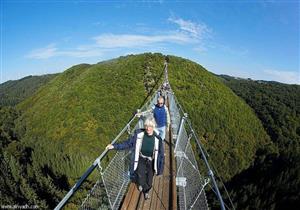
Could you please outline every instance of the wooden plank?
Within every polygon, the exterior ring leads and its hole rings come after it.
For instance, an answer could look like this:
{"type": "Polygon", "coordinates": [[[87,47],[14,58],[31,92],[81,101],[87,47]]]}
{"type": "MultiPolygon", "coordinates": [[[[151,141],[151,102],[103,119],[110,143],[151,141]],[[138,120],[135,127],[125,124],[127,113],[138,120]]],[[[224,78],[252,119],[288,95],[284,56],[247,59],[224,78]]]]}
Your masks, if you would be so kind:
{"type": "Polygon", "coordinates": [[[152,196],[153,192],[153,188],[155,183],[155,176],[154,174],[153,182],[153,186],[149,193],[150,197],[150,199],[146,200],[145,199],[143,205],[142,209],[145,210],[150,210],[153,194],[152,196]]]}
{"type": "Polygon", "coordinates": [[[140,193],[136,187],[137,186],[133,183],[130,184],[133,186],[133,191],[127,207],[123,209],[126,210],[131,210],[136,209],[138,202],[140,194],[140,193]]]}
{"type": "Polygon", "coordinates": [[[140,196],[140,197],[138,201],[137,208],[135,209],[139,210],[142,210],[143,209],[145,198],[144,200],[144,195],[141,191],[140,196]]]}
{"type": "Polygon", "coordinates": [[[160,208],[165,205],[162,204],[162,194],[164,189],[165,191],[163,184],[163,175],[158,177],[159,181],[159,187],[157,191],[157,198],[156,209],[162,209],[160,208]]]}
{"type": "Polygon", "coordinates": [[[150,191],[152,191],[150,199],[151,199],[150,205],[150,209],[155,209],[156,207],[157,197],[157,193],[156,193],[159,186],[159,180],[157,176],[155,176],[152,190],[150,191]]]}
{"type": "MultiPolygon", "coordinates": [[[[170,205],[170,209],[177,209],[177,196],[176,179],[176,165],[174,153],[174,146],[171,142],[170,146],[171,152],[170,150],[170,155],[171,161],[170,159],[171,164],[170,171],[170,180],[171,178],[170,187],[171,188],[170,191],[172,192],[170,192],[172,199],[169,203],[170,205]]],[[[172,142],[172,141],[173,140],[169,141],[172,142]]]]}
{"type": "MultiPolygon", "coordinates": [[[[167,143],[170,144],[170,139],[171,138],[167,138],[166,148],[165,151],[166,154],[165,159],[166,166],[164,170],[163,177],[163,184],[162,182],[163,187],[162,196],[161,195],[162,204],[160,208],[161,209],[169,209],[170,190],[170,147],[167,143]]],[[[168,137],[171,135],[169,133],[168,137]]]]}
{"type": "Polygon", "coordinates": [[[127,193],[123,201],[122,205],[120,209],[123,210],[127,210],[128,208],[128,206],[132,197],[133,193],[135,187],[133,183],[132,182],[129,186],[128,192],[127,193]]]}
{"type": "MultiPolygon", "coordinates": [[[[170,131],[169,136],[169,155],[170,171],[169,169],[170,177],[169,175],[170,180],[169,191],[169,209],[177,209],[177,197],[176,178],[176,164],[175,160],[174,151],[175,146],[173,140],[173,133],[171,132],[172,130],[173,129],[169,128],[170,131]]],[[[170,105],[168,100],[168,107],[170,105]]]]}
{"type": "Polygon", "coordinates": [[[141,194],[136,187],[136,185],[133,186],[135,186],[134,189],[132,197],[128,206],[128,210],[132,210],[137,208],[138,202],[140,198],[140,194],[141,194]]]}

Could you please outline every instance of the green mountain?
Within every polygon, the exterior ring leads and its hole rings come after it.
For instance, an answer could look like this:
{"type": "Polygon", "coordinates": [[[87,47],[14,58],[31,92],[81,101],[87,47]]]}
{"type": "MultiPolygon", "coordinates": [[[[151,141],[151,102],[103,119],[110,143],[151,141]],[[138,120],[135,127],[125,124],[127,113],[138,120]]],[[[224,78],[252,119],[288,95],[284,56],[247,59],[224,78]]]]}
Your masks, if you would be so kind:
{"type": "Polygon", "coordinates": [[[283,84],[276,82],[257,81],[240,79],[234,79],[233,77],[222,75],[221,77],[225,84],[232,89],[235,93],[246,101],[253,109],[263,124],[265,129],[278,149],[279,154],[270,154],[264,159],[256,160],[254,165],[248,169],[237,175],[227,184],[230,189],[233,198],[239,208],[246,209],[253,207],[256,209],[298,209],[300,198],[300,165],[298,164],[300,160],[300,86],[283,84]]]}
{"type": "Polygon", "coordinates": [[[13,106],[24,100],[26,98],[32,95],[42,86],[47,83],[57,75],[58,74],[47,74],[49,75],[35,76],[28,76],[21,79],[20,80],[8,81],[4,83],[0,84],[0,106],[13,106]]]}
{"type": "MultiPolygon", "coordinates": [[[[33,200],[39,200],[41,206],[54,207],[62,197],[68,188],[77,180],[90,164],[103,150],[106,144],[110,142],[131,117],[133,112],[141,105],[147,96],[161,84],[164,59],[162,54],[145,53],[138,55],[131,55],[103,62],[93,65],[83,64],[75,66],[58,75],[40,89],[33,95],[21,103],[17,107],[20,116],[15,120],[13,125],[19,137],[3,148],[3,160],[6,166],[1,172],[7,178],[6,183],[10,182],[20,186],[20,190],[16,194],[20,197],[7,196],[5,200],[18,200],[22,199],[28,203],[34,203],[33,200]]],[[[225,182],[233,177],[251,166],[255,158],[274,148],[260,121],[251,108],[216,77],[198,64],[185,59],[169,55],[169,79],[176,96],[190,117],[196,131],[206,149],[210,155],[210,160],[214,165],[225,182]]]]}

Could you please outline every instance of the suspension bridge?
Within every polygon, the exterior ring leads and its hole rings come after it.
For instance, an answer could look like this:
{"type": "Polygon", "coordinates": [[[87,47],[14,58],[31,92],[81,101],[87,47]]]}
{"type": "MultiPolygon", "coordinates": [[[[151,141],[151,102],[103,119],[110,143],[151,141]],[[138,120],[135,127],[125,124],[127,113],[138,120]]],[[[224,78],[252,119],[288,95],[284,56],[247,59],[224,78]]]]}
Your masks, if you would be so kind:
{"type": "Polygon", "coordinates": [[[97,168],[99,179],[88,193],[79,208],[81,210],[104,209],[140,210],[161,209],[176,209],[185,210],[189,209],[204,210],[209,209],[205,192],[206,186],[211,184],[220,204],[220,209],[225,210],[225,206],[221,195],[215,180],[214,174],[207,160],[205,152],[194,130],[187,114],[178,101],[172,89],[168,80],[168,63],[166,59],[164,66],[164,81],[160,87],[138,111],[138,113],[145,113],[140,117],[134,115],[111,143],[120,142],[128,138],[129,135],[133,135],[134,129],[143,128],[143,121],[148,113],[147,111],[156,103],[157,99],[160,95],[164,96],[166,104],[169,108],[171,120],[171,125],[167,133],[164,145],[165,153],[165,162],[163,175],[158,176],[154,176],[153,186],[150,192],[150,199],[145,200],[142,192],[138,191],[136,184],[130,182],[129,168],[131,159],[131,151],[119,151],[109,152],[106,150],[98,157],[55,208],[55,210],[62,209],[91,173],[97,168]],[[109,159],[108,163],[104,159],[109,159]]]}

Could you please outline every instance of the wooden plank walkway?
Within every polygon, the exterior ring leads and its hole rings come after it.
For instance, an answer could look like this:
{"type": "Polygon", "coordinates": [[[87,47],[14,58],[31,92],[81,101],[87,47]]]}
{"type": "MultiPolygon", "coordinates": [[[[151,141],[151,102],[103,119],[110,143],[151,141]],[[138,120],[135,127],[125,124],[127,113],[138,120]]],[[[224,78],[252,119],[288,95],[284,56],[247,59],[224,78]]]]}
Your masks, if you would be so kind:
{"type": "Polygon", "coordinates": [[[176,190],[176,186],[175,175],[176,169],[173,151],[174,151],[174,146],[171,142],[172,134],[167,132],[166,138],[166,142],[164,142],[165,154],[165,162],[163,175],[158,176],[154,176],[153,186],[149,193],[150,193],[150,198],[147,200],[144,199],[143,193],[139,192],[137,188],[136,184],[132,183],[130,185],[127,194],[126,194],[120,209],[123,210],[162,210],[177,209],[176,190]]]}

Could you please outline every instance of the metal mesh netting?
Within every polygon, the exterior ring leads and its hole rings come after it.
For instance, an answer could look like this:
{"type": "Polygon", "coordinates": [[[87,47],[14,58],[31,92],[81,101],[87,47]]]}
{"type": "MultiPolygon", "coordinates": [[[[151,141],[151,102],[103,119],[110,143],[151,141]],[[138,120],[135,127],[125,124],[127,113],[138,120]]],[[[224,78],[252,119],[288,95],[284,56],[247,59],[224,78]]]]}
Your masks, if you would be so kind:
{"type": "MultiPolygon", "coordinates": [[[[172,134],[179,134],[174,136],[176,140],[175,151],[177,170],[176,182],[177,186],[178,206],[179,209],[208,209],[207,202],[204,190],[204,186],[207,184],[207,180],[200,173],[198,167],[190,141],[193,140],[189,135],[183,124],[180,130],[180,125],[183,111],[179,109],[175,96],[171,93],[169,91],[167,95],[169,100],[172,129],[172,134]]],[[[130,181],[129,172],[130,157],[131,155],[129,151],[117,151],[116,153],[105,168],[100,174],[102,179],[99,179],[87,196],[79,209],[119,209],[122,200],[128,187],[130,181]]],[[[158,94],[154,94],[152,97],[139,111],[143,112],[150,109],[156,102],[158,94]]],[[[135,124],[134,128],[130,131],[129,127],[132,125],[127,124],[128,130],[131,134],[135,129],[143,127],[143,116],[135,124]]],[[[125,129],[124,134],[120,135],[116,142],[123,141],[126,133],[125,129]]]]}
{"type": "Polygon", "coordinates": [[[130,181],[129,171],[130,159],[130,152],[125,150],[121,151],[117,151],[106,167],[103,171],[100,168],[99,179],[97,182],[88,194],[84,201],[81,205],[80,209],[84,210],[101,209],[118,209],[130,181]]]}
{"type": "Polygon", "coordinates": [[[170,94],[170,104],[172,124],[172,129],[173,133],[177,133],[174,153],[175,153],[177,169],[176,182],[177,187],[178,207],[180,209],[208,209],[208,207],[204,189],[205,185],[208,183],[208,179],[205,179],[200,173],[190,141],[193,140],[192,136],[189,136],[187,131],[184,125],[184,120],[182,120],[181,110],[178,108],[176,100],[174,95],[170,94]]]}
{"type": "Polygon", "coordinates": [[[170,117],[171,119],[172,133],[177,135],[180,122],[181,117],[180,114],[178,107],[177,107],[175,99],[173,94],[172,93],[168,93],[169,104],[170,108],[170,117]]]}
{"type": "Polygon", "coordinates": [[[193,151],[186,135],[181,135],[181,141],[185,141],[187,142],[186,146],[184,150],[180,150],[180,146],[175,153],[176,158],[177,170],[177,179],[178,193],[179,209],[208,209],[207,202],[204,190],[205,185],[207,184],[207,180],[202,176],[200,174],[194,155],[193,151]]]}
{"type": "Polygon", "coordinates": [[[84,209],[88,210],[97,209],[104,209],[102,210],[108,209],[109,203],[107,202],[109,202],[107,198],[104,186],[101,179],[99,179],[94,186],[83,202],[79,209],[84,209]]]}
{"type": "MultiPolygon", "coordinates": [[[[80,209],[84,210],[99,209],[119,209],[122,200],[125,194],[129,184],[130,180],[129,172],[130,160],[131,152],[127,150],[117,151],[113,158],[111,159],[109,163],[102,172],[100,172],[101,177],[90,191],[85,199],[81,205],[80,209]]],[[[154,94],[144,105],[140,110],[142,112],[150,109],[155,104],[158,95],[154,94]]],[[[131,125],[127,125],[127,130],[132,134],[134,130],[143,127],[143,122],[144,118],[142,116],[135,125],[133,129],[129,129],[131,125]]],[[[126,133],[126,129],[124,131],[117,140],[116,142],[123,141],[126,133]]]]}
{"type": "Polygon", "coordinates": [[[129,155],[127,151],[119,151],[110,162],[110,163],[105,170],[102,175],[102,178],[107,194],[110,204],[111,208],[114,209],[118,208],[121,201],[126,191],[126,189],[130,181],[129,172],[130,159],[129,155]]]}
{"type": "Polygon", "coordinates": [[[174,151],[176,155],[176,152],[185,152],[188,142],[188,137],[187,133],[185,129],[180,130],[182,131],[179,130],[178,133],[179,131],[176,141],[175,149],[174,151]]]}

